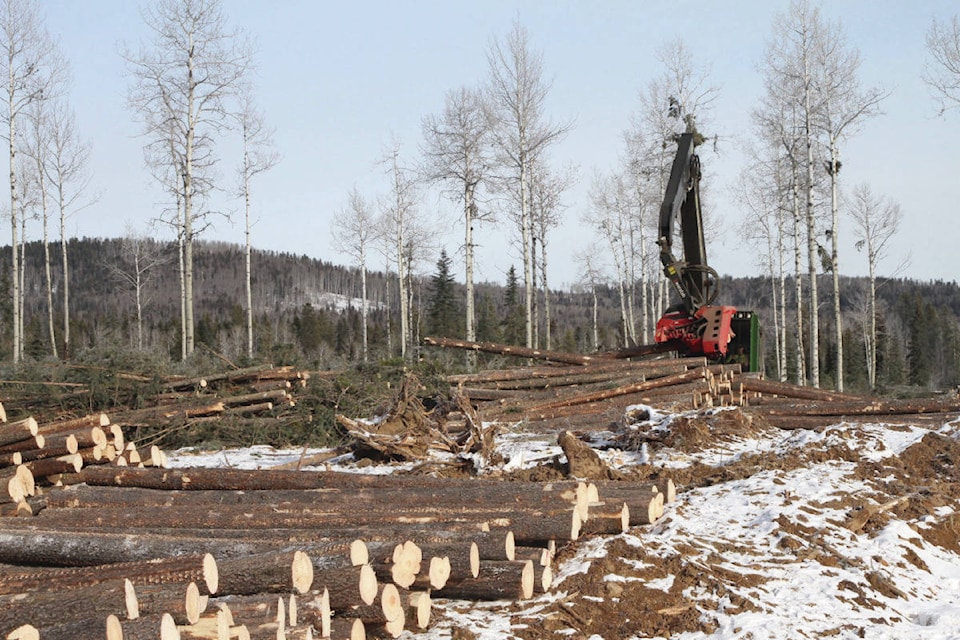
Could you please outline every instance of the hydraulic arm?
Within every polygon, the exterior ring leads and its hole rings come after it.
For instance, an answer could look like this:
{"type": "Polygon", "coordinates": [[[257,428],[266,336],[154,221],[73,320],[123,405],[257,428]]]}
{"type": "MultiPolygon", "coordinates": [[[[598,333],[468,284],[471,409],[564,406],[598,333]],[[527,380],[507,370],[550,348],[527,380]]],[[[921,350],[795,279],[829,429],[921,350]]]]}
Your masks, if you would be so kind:
{"type": "Polygon", "coordinates": [[[678,148],[660,211],[658,241],[664,273],[679,296],[680,303],[670,308],[657,323],[655,337],[656,343],[672,343],[688,355],[703,355],[716,360],[739,360],[753,370],[758,368],[759,328],[753,312],[739,312],[733,306],[716,306],[712,304],[717,294],[717,273],[707,263],[699,189],[701,175],[699,158],[695,152],[694,136],[691,132],[678,135],[678,148]],[[683,251],[682,260],[673,255],[674,225],[679,220],[683,251]],[[744,335],[738,340],[733,326],[743,327],[744,335]]]}

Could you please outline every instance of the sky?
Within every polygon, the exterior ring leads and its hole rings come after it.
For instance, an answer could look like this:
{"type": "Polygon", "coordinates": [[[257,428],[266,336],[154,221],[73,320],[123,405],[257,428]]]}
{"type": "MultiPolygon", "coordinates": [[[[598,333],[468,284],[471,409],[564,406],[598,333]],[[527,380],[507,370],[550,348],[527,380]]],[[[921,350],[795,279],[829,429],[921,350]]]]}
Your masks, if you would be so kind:
{"type": "MultiPolygon", "coordinates": [[[[574,254],[590,245],[591,234],[580,218],[589,208],[589,187],[595,173],[613,170],[640,91],[659,73],[656,50],[679,37],[720,90],[712,117],[720,146],[703,158],[706,178],[704,208],[723,232],[708,245],[709,262],[721,275],[759,275],[757,254],[742,242],[744,216],[731,191],[744,165],[742,146],[749,137],[749,114],[763,92],[759,68],[770,37],[773,17],[788,8],[788,1],[487,0],[472,2],[441,0],[331,2],[314,0],[223,0],[230,24],[246,31],[257,44],[255,97],[274,133],[280,164],[253,182],[253,247],[349,264],[331,240],[331,221],[354,186],[371,201],[387,192],[388,182],[379,160],[394,139],[401,143],[401,157],[416,161],[424,116],[441,112],[447,91],[480,84],[487,75],[486,54],[492,40],[504,37],[518,18],[543,58],[544,76],[553,82],[545,108],[550,119],[573,122],[571,131],[550,153],[555,166],[575,165],[580,178],[566,195],[564,221],[551,238],[551,284],[567,288],[580,279],[574,254]]],[[[863,86],[880,86],[890,92],[881,115],[867,122],[842,150],[844,185],[866,182],[878,193],[899,202],[905,212],[901,230],[879,272],[924,280],[957,280],[955,186],[960,111],[941,117],[920,75],[926,56],[924,36],[933,18],[947,19],[959,10],[952,1],[847,0],[823,5],[824,16],[842,23],[849,44],[861,50],[863,86]]],[[[129,231],[146,232],[165,206],[166,197],[144,166],[140,130],[126,99],[132,81],[119,52],[124,44],[135,49],[147,35],[138,3],[127,0],[43,0],[47,23],[72,68],[70,98],[82,136],[90,141],[93,204],[70,217],[67,234],[78,237],[120,237],[129,231]]],[[[511,264],[521,269],[522,260],[512,241],[517,231],[506,221],[480,229],[476,279],[502,282],[511,264]]],[[[232,215],[218,218],[203,239],[244,242],[243,206],[235,193],[236,145],[225,139],[219,169],[223,190],[216,207],[232,215]]],[[[435,239],[454,259],[462,280],[462,233],[457,222],[457,204],[427,192],[419,205],[435,222],[435,239]]],[[[841,247],[840,271],[850,275],[866,274],[866,260],[849,243],[841,247]]],[[[169,238],[168,229],[149,231],[169,238]]],[[[433,260],[421,268],[432,273],[433,260]]]]}

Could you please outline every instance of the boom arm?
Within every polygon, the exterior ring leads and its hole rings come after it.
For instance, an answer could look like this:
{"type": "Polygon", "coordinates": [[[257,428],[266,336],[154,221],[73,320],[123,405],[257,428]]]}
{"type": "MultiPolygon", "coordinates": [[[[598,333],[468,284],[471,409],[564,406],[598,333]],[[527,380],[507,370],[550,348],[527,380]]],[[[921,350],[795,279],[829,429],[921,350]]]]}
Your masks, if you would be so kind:
{"type": "Polygon", "coordinates": [[[660,213],[658,242],[661,251],[660,255],[665,274],[677,291],[687,312],[691,314],[712,302],[716,291],[710,292],[710,285],[717,275],[707,264],[702,218],[699,195],[700,166],[698,157],[694,152],[694,137],[692,133],[685,133],[678,136],[678,147],[660,213]],[[672,251],[672,242],[675,220],[680,215],[683,250],[683,261],[676,259],[672,251]]]}

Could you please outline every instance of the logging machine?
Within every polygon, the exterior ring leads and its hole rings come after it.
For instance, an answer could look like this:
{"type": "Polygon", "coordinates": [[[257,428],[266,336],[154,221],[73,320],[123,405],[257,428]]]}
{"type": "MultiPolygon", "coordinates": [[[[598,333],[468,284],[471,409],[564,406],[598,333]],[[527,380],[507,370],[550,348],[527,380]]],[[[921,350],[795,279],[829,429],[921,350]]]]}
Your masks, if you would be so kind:
{"type": "Polygon", "coordinates": [[[757,315],[751,311],[739,311],[735,307],[714,305],[718,290],[718,273],[707,264],[699,189],[701,174],[699,157],[695,152],[694,133],[685,133],[678,136],[678,148],[660,212],[658,238],[661,260],[665,274],[680,297],[680,302],[670,307],[657,322],[654,339],[659,345],[670,346],[687,355],[701,355],[718,362],[739,362],[745,370],[760,371],[760,329],[757,315]],[[674,225],[679,217],[684,259],[677,259],[673,253],[674,225]]]}

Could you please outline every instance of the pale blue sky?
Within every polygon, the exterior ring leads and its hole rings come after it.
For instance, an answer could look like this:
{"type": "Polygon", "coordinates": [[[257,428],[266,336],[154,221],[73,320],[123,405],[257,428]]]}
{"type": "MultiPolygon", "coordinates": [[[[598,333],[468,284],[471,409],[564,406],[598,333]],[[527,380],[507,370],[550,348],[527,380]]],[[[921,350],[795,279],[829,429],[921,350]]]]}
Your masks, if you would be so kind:
{"type": "MultiPolygon", "coordinates": [[[[721,273],[756,274],[754,258],[736,237],[742,215],[727,193],[741,170],[740,142],[748,133],[748,117],[761,91],[758,71],[774,14],[787,8],[787,1],[488,1],[334,2],[299,0],[224,0],[231,23],[248,31],[258,43],[258,100],[275,132],[282,162],[253,185],[258,220],[253,233],[256,247],[347,263],[330,245],[330,219],[355,184],[371,199],[386,190],[387,182],[376,162],[393,135],[401,140],[411,161],[419,143],[421,117],[441,110],[446,91],[482,81],[486,73],[485,54],[491,38],[504,36],[518,15],[543,57],[545,74],[554,80],[547,111],[557,120],[575,120],[575,128],[552,152],[556,164],[575,163],[580,167],[580,184],[567,195],[567,222],[553,235],[552,283],[567,286],[578,277],[572,260],[560,257],[582,244],[587,235],[578,217],[588,205],[587,190],[595,170],[609,171],[621,150],[621,134],[637,104],[638,91],[660,72],[654,52],[664,43],[681,37],[698,62],[708,65],[720,93],[712,119],[722,142],[719,153],[704,158],[710,181],[705,207],[728,231],[707,249],[711,264],[721,273]]],[[[893,93],[884,104],[885,115],[871,120],[843,151],[845,185],[866,181],[904,206],[904,226],[887,262],[888,269],[909,253],[911,265],[903,275],[920,279],[957,279],[957,182],[960,112],[941,119],[919,74],[925,57],[924,35],[933,17],[946,18],[960,10],[955,1],[848,0],[824,3],[824,15],[842,21],[850,43],[862,51],[864,84],[881,84],[893,93]]],[[[82,134],[93,142],[92,168],[100,202],[71,219],[70,233],[77,236],[117,237],[127,221],[142,228],[158,214],[163,195],[143,167],[139,131],[125,102],[129,80],[118,52],[120,41],[134,44],[145,34],[137,3],[127,0],[45,0],[48,24],[73,68],[72,100],[82,134]]],[[[504,247],[515,232],[507,222],[482,234],[478,258],[480,279],[501,281],[509,264],[521,265],[516,252],[504,247]]],[[[457,252],[462,234],[454,221],[455,205],[431,196],[422,203],[427,213],[448,215],[439,230],[448,253],[457,252]]],[[[221,221],[207,238],[243,242],[240,201],[223,201],[237,212],[234,222],[221,221]]],[[[848,246],[841,255],[841,272],[864,274],[864,259],[848,246]]],[[[225,154],[220,168],[225,184],[233,180],[235,160],[225,154]]]]}

